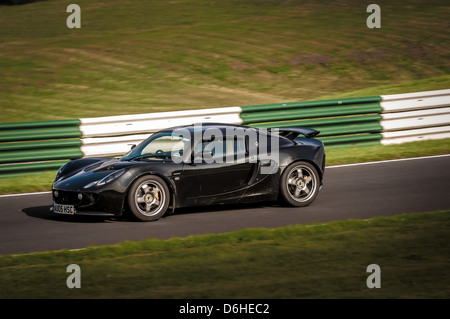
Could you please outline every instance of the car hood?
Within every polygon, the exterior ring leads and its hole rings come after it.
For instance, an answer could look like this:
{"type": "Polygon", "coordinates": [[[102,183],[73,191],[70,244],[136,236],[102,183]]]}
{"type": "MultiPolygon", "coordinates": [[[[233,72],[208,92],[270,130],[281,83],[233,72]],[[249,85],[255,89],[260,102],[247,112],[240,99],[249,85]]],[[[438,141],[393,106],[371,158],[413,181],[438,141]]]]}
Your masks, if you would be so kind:
{"type": "Polygon", "coordinates": [[[147,162],[120,161],[120,159],[110,158],[86,158],[69,162],[57,176],[52,187],[59,190],[82,191],[86,191],[88,187],[87,186],[99,181],[111,174],[120,170],[125,169],[139,165],[151,165],[151,163],[147,162]]]}

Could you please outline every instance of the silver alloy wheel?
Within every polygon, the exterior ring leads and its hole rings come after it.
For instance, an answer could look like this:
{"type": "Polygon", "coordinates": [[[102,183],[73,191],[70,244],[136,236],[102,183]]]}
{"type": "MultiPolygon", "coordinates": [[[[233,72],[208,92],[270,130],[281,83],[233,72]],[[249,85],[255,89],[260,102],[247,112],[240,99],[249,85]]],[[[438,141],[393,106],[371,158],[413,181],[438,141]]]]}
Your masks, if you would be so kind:
{"type": "Polygon", "coordinates": [[[305,202],[309,200],[316,193],[317,183],[317,179],[311,168],[305,165],[299,165],[292,168],[289,172],[286,181],[287,184],[286,187],[291,198],[298,202],[305,202]]]}
{"type": "Polygon", "coordinates": [[[148,180],[141,183],[137,188],[134,195],[136,205],[141,214],[148,216],[153,216],[159,213],[163,209],[166,199],[166,195],[163,186],[159,182],[152,180],[148,180]]]}

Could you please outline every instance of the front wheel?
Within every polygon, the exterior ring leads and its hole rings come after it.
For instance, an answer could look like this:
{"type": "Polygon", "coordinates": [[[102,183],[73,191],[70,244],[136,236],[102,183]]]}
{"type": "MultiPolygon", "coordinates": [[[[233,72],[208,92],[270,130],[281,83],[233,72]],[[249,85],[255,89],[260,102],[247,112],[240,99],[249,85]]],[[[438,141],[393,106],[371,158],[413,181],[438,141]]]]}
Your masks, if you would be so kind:
{"type": "Polygon", "coordinates": [[[312,164],[305,162],[295,162],[286,167],[281,177],[280,184],[280,191],[284,201],[293,206],[307,206],[313,202],[319,193],[320,185],[320,178],[316,168],[312,164]]]}
{"type": "Polygon", "coordinates": [[[149,175],[151,176],[144,176],[136,180],[133,184],[128,194],[128,203],[131,213],[138,219],[142,221],[155,221],[162,217],[166,212],[169,205],[169,190],[163,179],[157,176],[149,175]]]}

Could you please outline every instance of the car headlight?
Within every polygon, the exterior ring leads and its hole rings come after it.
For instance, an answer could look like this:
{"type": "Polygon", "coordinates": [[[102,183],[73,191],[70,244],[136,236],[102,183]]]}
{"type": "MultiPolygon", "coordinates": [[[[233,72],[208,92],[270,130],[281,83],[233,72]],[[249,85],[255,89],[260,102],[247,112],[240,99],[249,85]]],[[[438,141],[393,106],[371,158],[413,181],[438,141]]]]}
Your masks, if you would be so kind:
{"type": "Polygon", "coordinates": [[[119,170],[114,172],[108,175],[98,182],[97,185],[100,186],[104,185],[116,179],[125,173],[125,169],[121,169],[119,170]]]}

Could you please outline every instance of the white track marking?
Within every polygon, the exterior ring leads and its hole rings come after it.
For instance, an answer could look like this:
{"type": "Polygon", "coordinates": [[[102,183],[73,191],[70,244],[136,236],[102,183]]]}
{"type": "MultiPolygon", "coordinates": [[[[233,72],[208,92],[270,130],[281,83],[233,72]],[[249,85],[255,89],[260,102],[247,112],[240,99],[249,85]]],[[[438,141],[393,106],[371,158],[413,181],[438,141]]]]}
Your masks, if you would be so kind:
{"type": "Polygon", "coordinates": [[[326,169],[333,168],[347,167],[356,166],[369,165],[376,164],[380,164],[394,162],[407,161],[416,160],[427,159],[445,157],[450,157],[450,154],[445,154],[441,155],[427,156],[419,157],[407,158],[388,160],[377,161],[347,164],[336,165],[330,166],[326,166],[326,169]]]}

